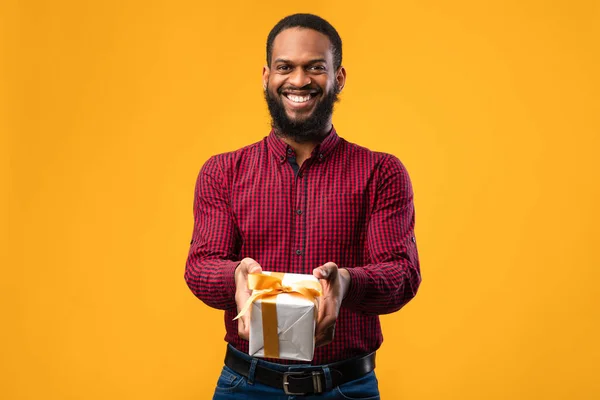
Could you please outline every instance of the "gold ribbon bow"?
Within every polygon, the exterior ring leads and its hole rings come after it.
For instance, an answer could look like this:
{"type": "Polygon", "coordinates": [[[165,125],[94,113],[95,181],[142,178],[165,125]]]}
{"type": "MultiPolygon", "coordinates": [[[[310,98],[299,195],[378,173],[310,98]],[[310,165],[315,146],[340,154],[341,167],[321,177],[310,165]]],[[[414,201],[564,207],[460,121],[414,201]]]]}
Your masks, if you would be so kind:
{"type": "Polygon", "coordinates": [[[315,305],[315,309],[318,305],[316,298],[322,295],[322,289],[320,283],[316,281],[305,280],[296,282],[289,285],[283,285],[282,280],[285,273],[271,273],[271,275],[261,274],[248,274],[248,288],[254,291],[239,313],[234,319],[235,320],[239,318],[245,314],[256,300],[261,299],[262,303],[262,316],[264,348],[265,357],[274,358],[279,358],[279,340],[277,326],[276,296],[282,293],[287,293],[311,300],[315,305]]]}

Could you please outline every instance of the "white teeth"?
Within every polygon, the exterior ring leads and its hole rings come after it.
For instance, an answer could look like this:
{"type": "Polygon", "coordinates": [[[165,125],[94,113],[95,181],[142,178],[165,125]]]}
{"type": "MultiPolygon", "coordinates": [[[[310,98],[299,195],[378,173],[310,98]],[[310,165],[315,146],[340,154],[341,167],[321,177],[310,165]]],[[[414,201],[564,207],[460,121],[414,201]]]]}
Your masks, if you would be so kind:
{"type": "Polygon", "coordinates": [[[310,100],[311,96],[310,94],[306,96],[297,96],[289,94],[286,97],[292,101],[298,103],[302,103],[307,101],[310,100]]]}

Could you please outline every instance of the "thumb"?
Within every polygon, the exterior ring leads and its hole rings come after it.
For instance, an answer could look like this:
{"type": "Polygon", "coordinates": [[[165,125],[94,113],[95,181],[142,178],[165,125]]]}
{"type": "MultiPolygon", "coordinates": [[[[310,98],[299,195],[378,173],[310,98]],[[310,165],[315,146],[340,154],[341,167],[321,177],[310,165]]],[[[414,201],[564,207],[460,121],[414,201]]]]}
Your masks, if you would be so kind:
{"type": "Polygon", "coordinates": [[[313,270],[313,276],[314,276],[318,279],[326,279],[327,275],[327,272],[322,268],[324,267],[318,267],[313,270]]]}
{"type": "Polygon", "coordinates": [[[320,279],[324,279],[328,280],[337,278],[337,272],[338,268],[337,264],[332,262],[328,262],[318,267],[313,270],[313,274],[316,278],[320,279]]]}
{"type": "Polygon", "coordinates": [[[248,273],[257,274],[262,273],[262,269],[260,265],[256,264],[254,265],[253,265],[249,268],[248,273]]]}
{"type": "Polygon", "coordinates": [[[330,268],[331,267],[326,264],[316,268],[313,271],[313,275],[318,279],[327,279],[330,275],[330,268]]]}

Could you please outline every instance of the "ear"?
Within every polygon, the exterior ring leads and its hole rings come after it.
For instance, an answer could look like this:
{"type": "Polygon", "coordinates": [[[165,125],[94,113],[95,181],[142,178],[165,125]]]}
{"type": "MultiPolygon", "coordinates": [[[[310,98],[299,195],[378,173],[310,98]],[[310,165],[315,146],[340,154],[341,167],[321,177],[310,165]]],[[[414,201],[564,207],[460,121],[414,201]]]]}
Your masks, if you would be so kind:
{"type": "Polygon", "coordinates": [[[339,89],[340,93],[341,92],[345,85],[346,79],[346,71],[344,67],[340,66],[336,74],[335,78],[337,82],[339,89]]]}
{"type": "Polygon", "coordinates": [[[265,65],[264,67],[263,65],[263,73],[262,71],[263,79],[263,90],[266,90],[269,77],[270,73],[270,71],[269,67],[265,65]]]}

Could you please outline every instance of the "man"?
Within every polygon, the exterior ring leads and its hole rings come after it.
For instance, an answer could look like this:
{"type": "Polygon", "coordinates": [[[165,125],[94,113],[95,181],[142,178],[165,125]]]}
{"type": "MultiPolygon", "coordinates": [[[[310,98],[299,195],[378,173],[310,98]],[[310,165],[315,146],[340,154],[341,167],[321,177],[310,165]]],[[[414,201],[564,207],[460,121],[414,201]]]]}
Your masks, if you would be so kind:
{"type": "Polygon", "coordinates": [[[200,172],[196,186],[194,208],[195,223],[185,277],[192,292],[209,306],[225,310],[226,340],[228,344],[225,365],[215,391],[215,399],[240,398],[256,399],[268,396],[273,399],[287,399],[299,394],[314,399],[380,398],[374,371],[374,353],[383,341],[378,315],[397,311],[415,296],[421,280],[414,231],[413,192],[407,172],[397,158],[388,154],[375,152],[348,142],[338,136],[332,124],[333,106],[346,82],[346,71],[342,65],[342,43],[337,31],[325,20],[312,14],[295,14],[282,19],[271,31],[267,40],[267,64],[263,70],[263,86],[272,121],[272,132],[261,141],[233,152],[214,156],[207,161],[200,172]],[[248,274],[263,271],[312,274],[320,280],[323,288],[315,331],[316,345],[314,358],[311,364],[282,360],[257,359],[248,355],[249,316],[233,320],[250,295],[247,285],[248,274]]]}

